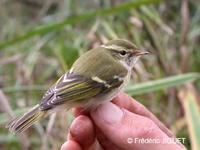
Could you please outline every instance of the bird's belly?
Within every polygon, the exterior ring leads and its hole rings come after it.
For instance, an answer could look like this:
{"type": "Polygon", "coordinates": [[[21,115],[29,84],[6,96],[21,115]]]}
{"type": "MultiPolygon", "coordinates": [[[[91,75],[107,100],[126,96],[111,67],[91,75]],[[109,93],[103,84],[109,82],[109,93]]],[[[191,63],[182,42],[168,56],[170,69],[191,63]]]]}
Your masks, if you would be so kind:
{"type": "Polygon", "coordinates": [[[83,107],[86,109],[90,109],[95,108],[99,105],[112,100],[121,90],[118,88],[119,89],[114,89],[111,91],[105,94],[101,95],[91,98],[86,102],[86,101],[84,102],[83,107]]]}

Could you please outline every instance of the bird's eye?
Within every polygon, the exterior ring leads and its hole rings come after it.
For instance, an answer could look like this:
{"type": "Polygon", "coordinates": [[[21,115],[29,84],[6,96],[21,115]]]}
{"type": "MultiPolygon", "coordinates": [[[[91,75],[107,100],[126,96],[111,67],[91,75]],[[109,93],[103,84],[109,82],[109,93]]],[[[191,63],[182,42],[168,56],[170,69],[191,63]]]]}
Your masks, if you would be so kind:
{"type": "Polygon", "coordinates": [[[126,51],[124,50],[119,53],[124,56],[125,54],[126,56],[126,51]]]}

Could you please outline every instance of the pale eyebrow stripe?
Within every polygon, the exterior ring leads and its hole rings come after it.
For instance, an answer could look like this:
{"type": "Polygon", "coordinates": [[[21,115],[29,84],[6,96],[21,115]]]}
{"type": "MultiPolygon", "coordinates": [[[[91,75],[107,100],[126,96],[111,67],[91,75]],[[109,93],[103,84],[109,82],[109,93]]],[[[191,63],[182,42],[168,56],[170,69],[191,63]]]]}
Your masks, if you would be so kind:
{"type": "Polygon", "coordinates": [[[105,45],[100,46],[107,49],[118,50],[124,50],[124,48],[120,46],[114,45],[107,45],[109,46],[105,45]]]}
{"type": "Polygon", "coordinates": [[[101,47],[108,49],[115,50],[116,51],[129,50],[131,51],[131,49],[126,49],[123,47],[116,45],[107,45],[109,46],[105,45],[101,45],[101,47]]]}

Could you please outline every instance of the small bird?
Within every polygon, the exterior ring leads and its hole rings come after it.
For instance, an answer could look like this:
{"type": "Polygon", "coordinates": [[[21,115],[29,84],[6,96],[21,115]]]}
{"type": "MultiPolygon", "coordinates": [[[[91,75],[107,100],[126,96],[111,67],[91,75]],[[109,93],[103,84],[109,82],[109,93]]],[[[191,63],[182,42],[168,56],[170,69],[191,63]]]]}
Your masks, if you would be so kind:
{"type": "Polygon", "coordinates": [[[135,45],[128,41],[120,39],[115,39],[117,40],[112,40],[107,43],[88,51],[77,59],[70,70],[66,73],[61,76],[56,83],[47,90],[42,99],[40,103],[36,105],[29,111],[22,116],[14,119],[10,121],[7,125],[7,127],[10,131],[18,134],[26,130],[37,121],[51,114],[60,110],[67,109],[74,107],[80,106],[84,108],[89,110],[98,106],[98,105],[111,100],[119,93],[128,82],[130,78],[132,68],[137,61],[140,56],[150,53],[147,51],[142,51],[138,49],[135,45]]]}

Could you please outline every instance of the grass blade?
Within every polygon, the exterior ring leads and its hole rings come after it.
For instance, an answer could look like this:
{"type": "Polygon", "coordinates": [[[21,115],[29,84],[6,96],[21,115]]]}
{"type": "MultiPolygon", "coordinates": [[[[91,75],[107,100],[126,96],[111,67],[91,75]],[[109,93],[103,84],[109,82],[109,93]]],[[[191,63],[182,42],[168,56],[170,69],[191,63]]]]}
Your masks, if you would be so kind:
{"type": "Polygon", "coordinates": [[[141,94],[158,90],[168,88],[174,86],[175,86],[189,82],[191,82],[197,79],[200,79],[200,74],[198,73],[186,73],[188,74],[183,74],[169,77],[162,79],[147,82],[134,85],[131,85],[126,88],[125,91],[131,95],[137,95],[141,94]]]}
{"type": "Polygon", "coordinates": [[[0,43],[0,50],[7,47],[12,45],[16,43],[24,41],[36,35],[40,35],[56,30],[60,29],[67,25],[71,25],[79,22],[85,20],[92,19],[99,16],[106,16],[111,15],[115,13],[119,13],[125,11],[127,11],[133,8],[137,8],[143,5],[146,5],[160,2],[162,0],[137,0],[132,2],[126,3],[124,3],[120,5],[108,8],[99,9],[99,10],[93,12],[89,12],[82,15],[76,16],[72,16],[60,22],[52,23],[45,25],[39,26],[32,30],[16,37],[12,39],[9,39],[0,43]]]}
{"type": "Polygon", "coordinates": [[[183,103],[183,106],[185,114],[187,124],[190,136],[191,143],[192,147],[192,150],[199,150],[200,148],[200,118],[200,114],[198,106],[197,99],[192,89],[191,90],[191,86],[187,86],[187,88],[186,89],[181,91],[179,95],[180,98],[183,103]]]}

